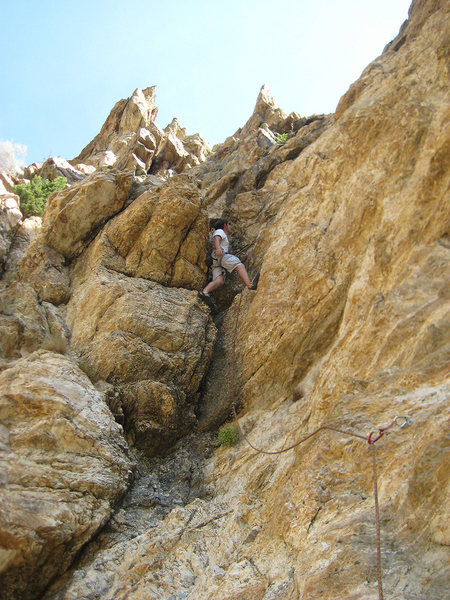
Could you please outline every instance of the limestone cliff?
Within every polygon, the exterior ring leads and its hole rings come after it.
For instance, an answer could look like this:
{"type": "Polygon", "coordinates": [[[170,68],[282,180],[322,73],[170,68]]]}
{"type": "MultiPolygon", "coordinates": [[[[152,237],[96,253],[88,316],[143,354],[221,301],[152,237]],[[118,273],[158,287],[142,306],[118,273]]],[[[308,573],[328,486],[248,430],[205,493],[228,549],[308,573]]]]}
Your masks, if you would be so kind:
{"type": "Polygon", "coordinates": [[[49,199],[41,224],[26,227],[15,220],[11,198],[3,203],[3,277],[0,283],[1,374],[0,598],[57,600],[160,599],[219,600],[380,599],[380,575],[386,600],[440,600],[447,595],[449,572],[448,382],[449,348],[449,195],[450,161],[449,42],[450,8],[445,0],[415,0],[399,34],[342,97],[334,115],[284,115],[264,86],[248,123],[210,152],[198,136],[187,136],[175,119],[164,132],[156,126],[153,87],[118,103],[99,134],[70,165],[85,174],[49,199]],[[257,291],[244,291],[234,275],[217,295],[214,315],[195,295],[208,276],[204,265],[210,220],[223,215],[233,223],[232,246],[242,248],[250,273],[262,272],[257,291]],[[381,537],[381,574],[377,572],[372,456],[366,437],[394,423],[375,444],[381,537]],[[216,428],[231,416],[234,402],[243,437],[230,449],[215,443],[216,428]]]}

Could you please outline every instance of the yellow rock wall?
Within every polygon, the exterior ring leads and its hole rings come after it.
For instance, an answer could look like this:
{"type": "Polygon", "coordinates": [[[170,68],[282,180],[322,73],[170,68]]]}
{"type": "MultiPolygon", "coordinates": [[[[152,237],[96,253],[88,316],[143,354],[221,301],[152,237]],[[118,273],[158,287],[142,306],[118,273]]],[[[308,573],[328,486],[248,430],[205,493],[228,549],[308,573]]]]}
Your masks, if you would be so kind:
{"type": "MultiPolygon", "coordinates": [[[[449,525],[448,403],[449,395],[449,174],[450,146],[449,55],[450,6],[443,0],[415,0],[399,34],[342,97],[335,114],[304,119],[280,112],[264,87],[249,122],[199,165],[195,160],[189,174],[135,177],[120,170],[101,171],[50,199],[41,234],[26,250],[18,282],[0,281],[2,348],[0,410],[4,500],[0,514],[0,572],[7,598],[37,598],[53,576],[62,573],[78,550],[116,510],[108,525],[65,575],[44,593],[43,600],[140,600],[144,598],[179,600],[372,600],[379,599],[373,463],[368,434],[393,424],[375,444],[381,539],[381,576],[386,600],[441,600],[448,595],[450,530],[449,525]],[[208,219],[223,214],[233,222],[233,244],[251,243],[245,261],[252,273],[262,270],[257,292],[243,290],[232,277],[223,296],[215,295],[221,312],[215,322],[195,291],[203,285],[208,219]],[[229,415],[233,402],[239,407],[239,425],[245,437],[229,449],[212,443],[209,431],[229,415]],[[126,443],[153,454],[166,450],[187,432],[169,457],[140,458],[136,480],[119,507],[133,467],[126,443]],[[47,337],[58,331],[68,346],[66,354],[41,350],[47,337]],[[123,429],[114,422],[105,399],[124,421],[123,429]],[[290,133],[286,144],[278,144],[274,132],[290,133]],[[38,509],[35,525],[23,498],[38,509]],[[76,497],[78,512],[66,519],[76,497]],[[213,362],[206,374],[218,326],[213,362]]],[[[138,93],[123,124],[155,117],[153,109],[142,114],[138,93]]],[[[106,150],[108,124],[86,151],[106,150]]],[[[125,114],[125,102],[117,104],[110,122],[125,114]]]]}

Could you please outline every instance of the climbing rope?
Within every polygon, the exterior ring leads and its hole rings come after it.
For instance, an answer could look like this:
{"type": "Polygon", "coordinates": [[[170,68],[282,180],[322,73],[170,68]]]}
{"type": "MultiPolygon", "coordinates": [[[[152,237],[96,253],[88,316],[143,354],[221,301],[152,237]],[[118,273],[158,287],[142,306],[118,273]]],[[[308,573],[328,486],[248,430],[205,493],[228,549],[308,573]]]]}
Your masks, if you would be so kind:
{"type": "Polygon", "coordinates": [[[375,512],[376,534],[377,572],[378,595],[380,600],[384,600],[382,578],[381,555],[381,544],[380,521],[378,494],[378,484],[376,462],[375,444],[384,434],[388,430],[397,424],[402,428],[410,423],[408,417],[404,416],[396,416],[388,426],[379,428],[377,431],[371,431],[367,437],[359,434],[328,425],[324,425],[318,428],[314,431],[298,441],[287,447],[277,450],[268,451],[257,447],[252,443],[242,429],[237,418],[235,395],[235,349],[237,333],[237,328],[242,299],[241,293],[238,304],[232,346],[232,359],[231,363],[232,371],[232,405],[233,415],[237,425],[240,435],[255,452],[267,455],[275,455],[285,453],[299,446],[322,431],[327,430],[360,439],[367,443],[371,449],[372,459],[374,497],[375,512]]]}
{"type": "Polygon", "coordinates": [[[251,251],[250,250],[254,244],[255,245],[259,238],[259,235],[254,241],[249,243],[245,245],[239,249],[235,251],[236,256],[240,256],[245,252],[251,251]]]}
{"type": "Polygon", "coordinates": [[[257,244],[261,237],[261,232],[253,241],[246,244],[234,252],[235,255],[239,257],[240,256],[245,253],[248,254],[253,247],[253,246],[257,244]]]}

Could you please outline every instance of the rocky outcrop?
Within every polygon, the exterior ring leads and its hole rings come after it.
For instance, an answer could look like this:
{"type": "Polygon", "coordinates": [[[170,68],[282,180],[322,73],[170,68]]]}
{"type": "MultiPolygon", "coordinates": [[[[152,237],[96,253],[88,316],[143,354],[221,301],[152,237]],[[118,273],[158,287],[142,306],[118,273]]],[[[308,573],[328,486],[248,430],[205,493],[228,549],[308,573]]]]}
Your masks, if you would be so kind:
{"type": "Polygon", "coordinates": [[[163,131],[155,121],[158,110],[155,105],[155,86],[142,90],[136,89],[131,98],[119,101],[114,107],[96,138],[82,150],[79,156],[70,161],[73,166],[79,169],[84,165],[93,165],[97,170],[111,165],[121,170],[127,169],[139,176],[144,176],[148,173],[182,172],[187,167],[199,164],[206,157],[210,150],[208,142],[200,135],[187,136],[185,130],[180,127],[176,119],[163,131]]]}
{"type": "Polygon", "coordinates": [[[2,396],[0,406],[1,422],[1,467],[2,478],[0,511],[2,526],[1,572],[2,597],[8,600],[38,596],[53,578],[64,571],[79,550],[109,518],[114,505],[125,491],[130,480],[133,466],[118,424],[114,420],[102,398],[87,378],[72,362],[62,355],[41,351],[11,364],[0,373],[2,396]]]}
{"type": "Polygon", "coordinates": [[[116,147],[120,147],[120,139],[123,137],[124,146],[127,143],[126,136],[131,136],[137,132],[140,128],[149,128],[154,121],[157,115],[157,109],[155,105],[155,87],[150,87],[143,90],[137,88],[131,98],[117,102],[101,129],[98,135],[81,152],[72,162],[88,163],[96,154],[107,152],[112,144],[116,144],[116,147]]]}
{"type": "Polygon", "coordinates": [[[215,328],[211,321],[208,310],[199,304],[195,293],[181,288],[170,289],[153,282],[124,276],[111,271],[100,269],[77,287],[67,309],[67,322],[72,333],[72,347],[93,379],[113,383],[125,416],[125,427],[131,442],[150,454],[164,451],[193,426],[195,419],[194,410],[198,399],[197,391],[208,364],[215,338],[215,328]]]}
{"type": "Polygon", "coordinates": [[[184,174],[171,178],[161,185],[148,188],[133,201],[129,206],[106,225],[90,248],[77,268],[77,272],[90,270],[101,264],[109,269],[135,277],[141,277],[173,287],[183,287],[189,289],[198,289],[203,285],[206,275],[205,259],[209,225],[208,217],[195,180],[184,174]]]}
{"type": "Polygon", "coordinates": [[[284,199],[282,191],[276,198],[272,193],[270,199],[262,191],[271,172],[280,164],[294,160],[330,126],[333,118],[322,115],[317,115],[307,118],[301,118],[295,112],[288,116],[277,106],[267,86],[262,86],[252,115],[244,127],[238,131],[221,145],[217,146],[204,164],[195,169],[205,195],[211,219],[224,216],[233,222],[234,241],[238,243],[254,241],[275,215],[284,199]]]}
{"type": "MultiPolygon", "coordinates": [[[[76,168],[61,160],[47,160],[39,173],[49,178],[65,174],[72,184],[49,197],[43,218],[12,222],[15,208],[5,203],[4,258],[7,273],[0,283],[0,375],[3,458],[8,467],[0,531],[0,579],[9,599],[38,597],[51,580],[63,573],[85,543],[109,520],[112,510],[132,481],[132,463],[128,457],[129,445],[149,455],[165,453],[194,426],[200,386],[212,354],[216,331],[209,310],[197,299],[196,291],[206,280],[205,256],[209,222],[196,179],[163,171],[166,176],[146,175],[152,159],[145,152],[157,150],[160,141],[167,135],[150,122],[154,137],[140,126],[131,148],[144,163],[144,178],[136,178],[124,134],[136,126],[137,113],[143,112],[141,125],[147,123],[146,109],[136,93],[132,105],[124,108],[117,130],[98,144],[108,143],[112,149],[123,148],[119,163],[113,166],[76,164],[76,168]]],[[[197,138],[191,136],[191,144],[188,165],[203,159],[197,138]]]]}
{"type": "Polygon", "coordinates": [[[77,157],[69,161],[61,157],[50,157],[42,165],[35,163],[24,170],[24,182],[37,175],[45,179],[52,180],[60,176],[65,177],[70,184],[80,181],[98,171],[113,168],[119,171],[128,171],[137,177],[146,179],[148,174],[164,176],[169,176],[175,172],[179,173],[204,161],[211,151],[210,146],[201,134],[188,135],[175,118],[164,130],[155,121],[158,111],[155,103],[156,95],[154,86],[142,90],[138,87],[131,97],[117,102],[102,127],[98,135],[85,147],[77,157]]]}
{"type": "Polygon", "coordinates": [[[9,193],[4,189],[4,193],[0,193],[0,273],[3,272],[5,263],[16,231],[22,219],[22,215],[19,204],[19,198],[14,194],[9,193]]]}
{"type": "Polygon", "coordinates": [[[22,221],[18,226],[16,230],[9,249],[5,263],[5,269],[9,274],[14,275],[17,271],[24,255],[29,245],[39,234],[41,226],[41,217],[33,216],[22,221]]]}
{"type": "Polygon", "coordinates": [[[79,255],[104,223],[123,208],[131,187],[132,179],[131,175],[112,171],[93,173],[89,178],[62,191],[53,193],[48,199],[42,225],[41,238],[44,242],[70,260],[79,255]]]}
{"type": "MultiPolygon", "coordinates": [[[[0,571],[14,593],[40,596],[30,582],[33,569],[44,586],[40,558],[65,570],[75,551],[103,524],[128,483],[129,458],[94,428],[113,414],[123,426],[125,439],[118,430],[118,446],[132,445],[140,463],[135,483],[107,525],[60,579],[52,566],[48,571],[54,580],[43,596],[45,600],[143,598],[292,600],[378,597],[372,457],[367,442],[370,432],[392,425],[375,444],[381,535],[382,577],[386,598],[442,600],[448,588],[448,471],[445,430],[448,415],[448,176],[448,5],[442,0],[416,0],[399,35],[341,98],[335,115],[306,117],[284,114],[263,87],[248,123],[206,157],[175,120],[165,131],[158,130],[138,94],[128,108],[123,100],[82,160],[125,147],[124,159],[50,198],[42,229],[23,257],[17,281],[0,281],[2,362],[0,377],[8,419],[2,434],[11,446],[20,438],[28,449],[14,464],[14,485],[30,481],[29,494],[58,490],[69,503],[80,488],[65,454],[63,463],[41,461],[40,425],[26,417],[22,428],[13,419],[15,401],[19,414],[45,415],[51,448],[82,447],[75,459],[88,508],[93,497],[102,505],[80,515],[85,537],[69,519],[69,541],[59,542],[54,529],[39,526],[32,544],[23,532],[29,514],[21,501],[0,537],[4,560],[0,571]],[[222,215],[232,219],[234,248],[246,245],[249,271],[262,270],[257,292],[244,290],[231,278],[218,302],[215,324],[194,291],[207,280],[203,265],[209,220],[222,215]],[[235,403],[243,437],[231,448],[218,448],[209,432],[230,416],[235,403]],[[134,146],[136,126],[151,132],[140,158],[143,172],[121,193],[119,179],[132,177],[128,150],[134,146]],[[99,493],[91,461],[100,454],[109,483],[127,472],[114,495],[107,484],[99,493]],[[85,426],[77,410],[66,407],[74,395],[89,407],[101,405],[103,414],[85,426]],[[19,579],[20,560],[10,550],[30,547],[24,586],[19,579]],[[169,172],[189,166],[186,150],[205,162],[191,164],[188,175],[169,172]],[[34,398],[51,378],[52,386],[37,409],[34,398]],[[90,437],[101,439],[92,453],[90,437]],[[210,363],[217,326],[216,350],[210,363]]],[[[58,524],[65,504],[46,510],[58,524]]]]}
{"type": "Polygon", "coordinates": [[[60,157],[51,157],[45,161],[43,165],[35,172],[44,179],[53,180],[57,177],[65,177],[69,183],[72,183],[84,179],[87,175],[93,173],[96,167],[79,164],[77,168],[73,166],[66,160],[60,157]]]}

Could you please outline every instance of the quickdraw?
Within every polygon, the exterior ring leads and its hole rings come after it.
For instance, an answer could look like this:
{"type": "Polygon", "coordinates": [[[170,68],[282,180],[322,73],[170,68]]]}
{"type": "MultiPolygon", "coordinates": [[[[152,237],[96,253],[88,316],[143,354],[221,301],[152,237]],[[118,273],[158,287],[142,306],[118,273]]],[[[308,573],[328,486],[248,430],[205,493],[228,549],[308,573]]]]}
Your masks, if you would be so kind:
{"type": "Polygon", "coordinates": [[[372,438],[373,435],[377,433],[376,431],[371,431],[368,436],[367,441],[369,445],[373,444],[381,438],[387,430],[388,430],[396,424],[399,424],[399,426],[402,430],[406,425],[413,423],[407,416],[396,416],[392,422],[387,426],[383,428],[378,429],[378,434],[376,438],[372,438]],[[400,424],[397,422],[402,420],[404,421],[400,424]]]}

